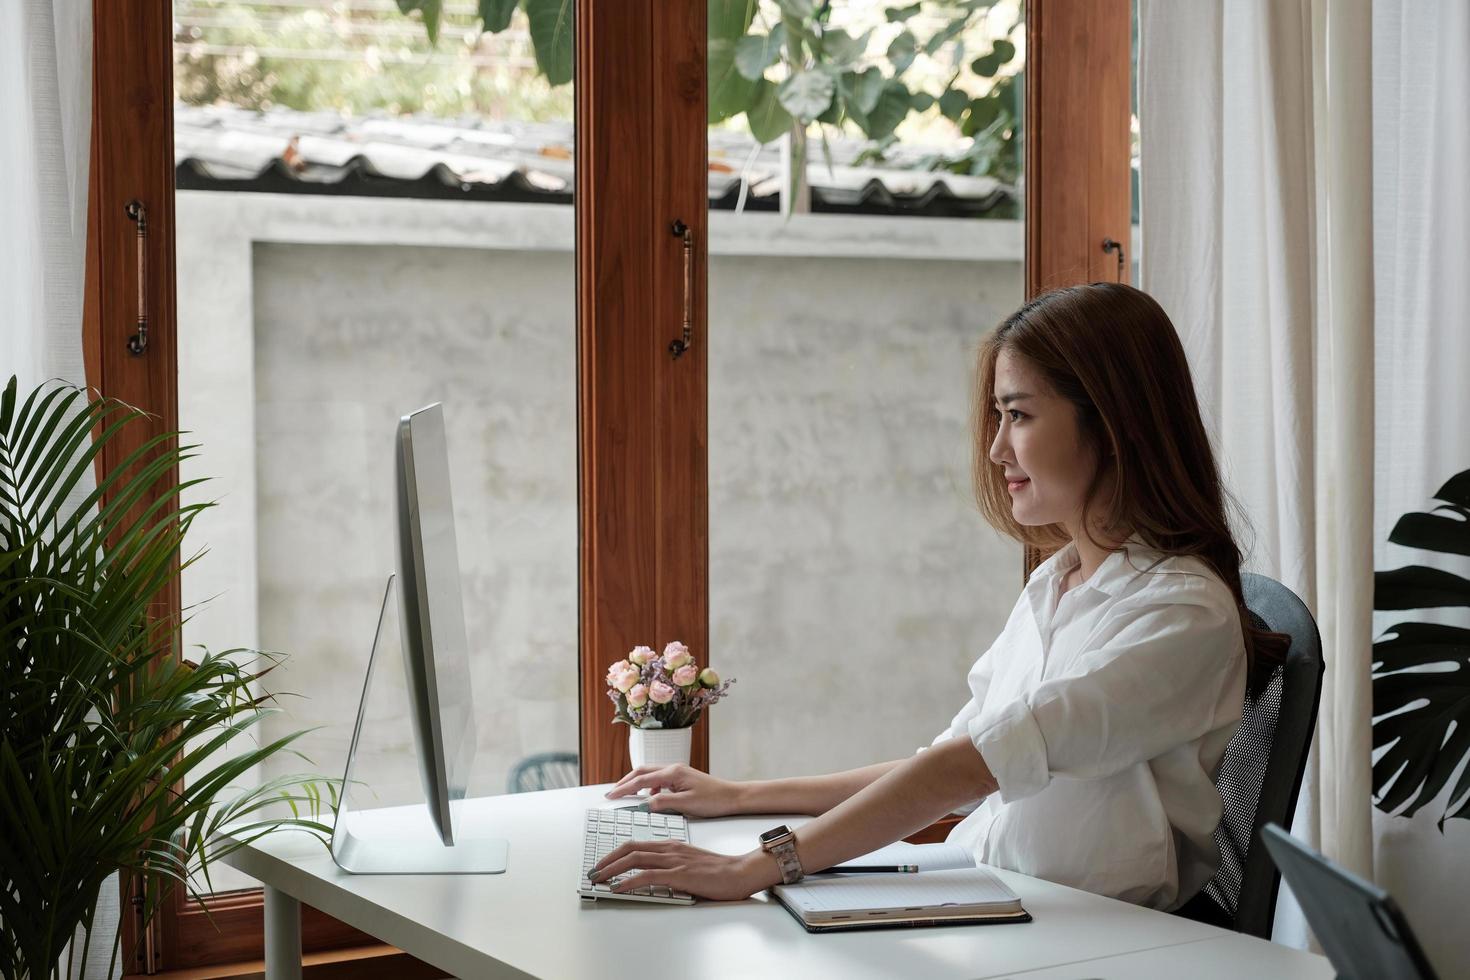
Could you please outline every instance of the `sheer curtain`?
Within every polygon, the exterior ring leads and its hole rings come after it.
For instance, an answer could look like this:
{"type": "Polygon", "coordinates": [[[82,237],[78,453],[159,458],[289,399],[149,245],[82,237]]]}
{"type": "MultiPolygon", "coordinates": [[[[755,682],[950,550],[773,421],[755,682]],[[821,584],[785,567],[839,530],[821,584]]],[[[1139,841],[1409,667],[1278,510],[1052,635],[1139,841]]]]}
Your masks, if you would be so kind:
{"type": "MultiPolygon", "coordinates": [[[[1141,137],[1141,284],[1163,304],[1182,334],[1225,476],[1248,513],[1255,536],[1244,536],[1248,568],[1277,578],[1303,598],[1319,622],[1327,664],[1317,733],[1294,830],[1336,861],[1369,878],[1373,871],[1370,758],[1373,543],[1374,353],[1373,290],[1371,15],[1369,0],[1239,0],[1180,4],[1172,0],[1140,0],[1139,90],[1141,137]]],[[[1307,932],[1288,899],[1277,918],[1277,938],[1305,945],[1307,932]]]]}
{"type": "MultiPolygon", "coordinates": [[[[91,119],[91,0],[8,0],[0,5],[0,213],[5,219],[7,244],[0,274],[0,386],[16,374],[22,393],[51,378],[83,385],[82,321],[91,119]]],[[[107,960],[119,921],[119,895],[115,878],[103,890],[94,924],[88,976],[107,976],[107,960]]]]}
{"type": "MultiPolygon", "coordinates": [[[[1374,213],[1377,419],[1375,529],[1375,568],[1386,569],[1421,563],[1466,576],[1470,559],[1387,544],[1387,535],[1400,514],[1430,508],[1432,494],[1453,474],[1470,468],[1470,231],[1470,183],[1465,175],[1470,146],[1470,4],[1375,0],[1373,14],[1374,213]]],[[[1447,801],[1442,797],[1411,818],[1374,813],[1376,879],[1404,909],[1440,976],[1470,976],[1470,944],[1464,940],[1465,881],[1470,878],[1470,820],[1448,820],[1442,832],[1436,825],[1447,801]]],[[[1470,627],[1470,610],[1451,609],[1380,615],[1375,624],[1380,631],[1406,619],[1470,627]]]]}
{"type": "Polygon", "coordinates": [[[0,152],[0,193],[12,248],[0,266],[0,307],[4,312],[4,362],[6,376],[18,374],[22,390],[53,377],[79,384],[83,381],[81,330],[90,132],[91,42],[91,0],[23,0],[0,5],[0,152]]]}

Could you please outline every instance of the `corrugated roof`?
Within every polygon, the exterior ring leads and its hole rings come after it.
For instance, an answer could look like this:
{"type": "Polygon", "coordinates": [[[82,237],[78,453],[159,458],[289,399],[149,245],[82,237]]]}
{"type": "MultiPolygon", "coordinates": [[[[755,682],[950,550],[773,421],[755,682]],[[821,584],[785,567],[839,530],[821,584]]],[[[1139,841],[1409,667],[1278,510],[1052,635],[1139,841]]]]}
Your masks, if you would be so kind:
{"type": "MultiPolygon", "coordinates": [[[[572,128],[571,123],[531,123],[408,117],[346,119],[335,114],[177,105],[175,111],[176,176],[178,189],[324,194],[514,202],[571,203],[573,185],[572,128]]],[[[832,167],[816,144],[807,168],[815,212],[970,217],[1014,214],[1018,191],[993,179],[909,168],[935,149],[895,147],[888,152],[893,165],[877,167],[857,162],[867,143],[855,140],[831,141],[832,167]]],[[[776,145],[758,146],[749,137],[727,130],[710,131],[708,189],[711,209],[735,210],[744,189],[744,210],[778,211],[781,155],[776,145]]]]}

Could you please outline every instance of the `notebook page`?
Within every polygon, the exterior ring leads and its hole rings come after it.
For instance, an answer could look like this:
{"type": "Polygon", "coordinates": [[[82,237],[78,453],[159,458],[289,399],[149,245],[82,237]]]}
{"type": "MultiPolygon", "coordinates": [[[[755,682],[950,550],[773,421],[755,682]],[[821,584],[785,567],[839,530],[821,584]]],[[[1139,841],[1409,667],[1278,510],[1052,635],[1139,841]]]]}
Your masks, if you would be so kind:
{"type": "Polygon", "coordinates": [[[973,855],[961,845],[942,842],[918,845],[900,841],[845,861],[840,865],[916,865],[920,872],[974,867],[973,855]]]}
{"type": "Polygon", "coordinates": [[[950,905],[1010,907],[1020,902],[1017,895],[985,868],[972,867],[914,874],[857,875],[808,878],[796,884],[775,886],[782,896],[806,912],[842,912],[900,908],[927,908],[950,905]]]}

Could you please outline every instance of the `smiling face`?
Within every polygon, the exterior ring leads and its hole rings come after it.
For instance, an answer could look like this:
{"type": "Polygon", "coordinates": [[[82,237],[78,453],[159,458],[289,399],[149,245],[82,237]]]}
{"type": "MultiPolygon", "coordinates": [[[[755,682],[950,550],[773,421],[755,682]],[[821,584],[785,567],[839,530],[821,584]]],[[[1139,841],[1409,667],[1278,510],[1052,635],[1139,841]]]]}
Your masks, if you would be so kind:
{"type": "Polygon", "coordinates": [[[1056,394],[1029,362],[1003,348],[996,357],[992,410],[999,413],[999,427],[989,449],[989,460],[1004,469],[1015,522],[1028,526],[1062,524],[1074,538],[1080,526],[1083,503],[1097,469],[1098,449],[1084,436],[1074,403],[1056,394]]]}

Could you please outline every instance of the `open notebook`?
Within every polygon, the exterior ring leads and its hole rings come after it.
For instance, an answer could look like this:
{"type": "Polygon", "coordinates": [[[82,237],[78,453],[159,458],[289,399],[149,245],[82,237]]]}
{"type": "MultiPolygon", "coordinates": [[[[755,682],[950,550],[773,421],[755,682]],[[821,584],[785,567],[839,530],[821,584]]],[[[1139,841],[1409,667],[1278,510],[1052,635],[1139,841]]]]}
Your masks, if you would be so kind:
{"type": "Polygon", "coordinates": [[[915,864],[921,869],[916,873],[810,875],[794,885],[775,885],[770,892],[810,933],[904,926],[950,925],[1031,921],[1018,898],[1000,879],[985,868],[976,867],[968,851],[954,844],[913,845],[900,842],[847,862],[854,865],[915,864]]]}

